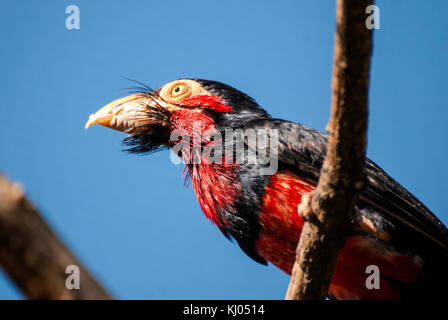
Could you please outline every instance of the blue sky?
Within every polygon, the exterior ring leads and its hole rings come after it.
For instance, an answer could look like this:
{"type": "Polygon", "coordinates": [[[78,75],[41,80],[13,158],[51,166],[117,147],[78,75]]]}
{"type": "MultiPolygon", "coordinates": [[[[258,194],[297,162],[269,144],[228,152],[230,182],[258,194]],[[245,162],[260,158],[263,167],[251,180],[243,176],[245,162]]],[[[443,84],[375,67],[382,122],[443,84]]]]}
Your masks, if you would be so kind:
{"type": "MultiPolygon", "coordinates": [[[[274,116],[302,123],[323,131],[329,115],[335,8],[333,1],[51,1],[1,1],[0,37],[2,44],[0,64],[0,84],[2,99],[0,110],[0,171],[23,184],[29,196],[64,241],[115,297],[126,299],[282,299],[290,278],[273,266],[265,267],[252,261],[233,243],[226,240],[202,214],[191,187],[186,188],[181,177],[183,166],[171,164],[167,151],[148,156],[129,155],[121,151],[123,134],[96,125],[86,132],[83,127],[89,115],[107,102],[124,95],[130,84],[124,77],[135,79],[156,87],[176,78],[195,77],[221,81],[236,87],[252,96],[274,116]],[[71,4],[80,6],[81,30],[67,30],[65,8],[71,4]]],[[[448,116],[448,32],[448,1],[376,1],[381,11],[381,29],[375,31],[371,78],[368,155],[427,205],[444,223],[448,225],[447,182],[448,134],[446,123],[448,116]]],[[[21,295],[0,270],[0,299],[21,299],[21,295]]]]}

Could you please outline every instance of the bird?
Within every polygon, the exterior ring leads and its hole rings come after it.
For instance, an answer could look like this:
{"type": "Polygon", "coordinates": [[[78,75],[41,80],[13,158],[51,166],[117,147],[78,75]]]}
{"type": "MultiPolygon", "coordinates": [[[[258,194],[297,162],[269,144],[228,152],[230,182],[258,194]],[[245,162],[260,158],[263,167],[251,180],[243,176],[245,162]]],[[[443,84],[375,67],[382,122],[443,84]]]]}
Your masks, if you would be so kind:
{"type": "MultiPolygon", "coordinates": [[[[306,220],[301,211],[307,208],[318,181],[327,146],[327,135],[300,123],[274,118],[250,96],[224,83],[208,80],[188,78],[171,81],[156,90],[139,82],[132,94],[107,104],[89,117],[85,128],[98,124],[127,134],[123,141],[130,153],[147,154],[170,148],[185,164],[185,169],[204,215],[229,239],[234,240],[245,253],[256,262],[265,265],[269,262],[290,275],[292,271],[302,228],[306,220]]],[[[351,218],[349,235],[338,256],[328,291],[328,299],[424,299],[445,297],[448,284],[448,230],[430,210],[370,159],[366,157],[364,171],[366,182],[351,218]],[[367,285],[368,267],[374,265],[378,271],[377,283],[374,287],[367,285]]]]}

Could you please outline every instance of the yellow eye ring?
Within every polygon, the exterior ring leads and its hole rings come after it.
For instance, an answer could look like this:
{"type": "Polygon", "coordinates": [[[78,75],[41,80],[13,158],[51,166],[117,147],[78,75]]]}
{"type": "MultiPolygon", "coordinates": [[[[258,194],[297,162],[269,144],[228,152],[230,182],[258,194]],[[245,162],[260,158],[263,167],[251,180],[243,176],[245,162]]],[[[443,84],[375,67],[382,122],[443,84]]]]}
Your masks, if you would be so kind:
{"type": "Polygon", "coordinates": [[[197,82],[189,79],[179,79],[181,80],[176,80],[167,84],[160,89],[159,94],[162,99],[169,103],[177,103],[184,100],[189,98],[193,95],[197,95],[202,93],[204,91],[197,82]]]}

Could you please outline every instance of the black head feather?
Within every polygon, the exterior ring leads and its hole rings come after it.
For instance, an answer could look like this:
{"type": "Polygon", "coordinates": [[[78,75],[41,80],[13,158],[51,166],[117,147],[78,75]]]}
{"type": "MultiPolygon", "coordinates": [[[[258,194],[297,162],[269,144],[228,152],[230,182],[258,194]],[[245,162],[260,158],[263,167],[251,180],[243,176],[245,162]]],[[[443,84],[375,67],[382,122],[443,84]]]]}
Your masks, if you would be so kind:
{"type": "Polygon", "coordinates": [[[227,113],[218,113],[215,122],[219,128],[232,128],[239,127],[252,120],[262,118],[270,118],[270,115],[262,108],[258,104],[255,100],[246,94],[228,85],[215,81],[200,79],[191,79],[201,84],[203,88],[213,95],[219,96],[223,101],[233,109],[233,112],[227,113]]]}

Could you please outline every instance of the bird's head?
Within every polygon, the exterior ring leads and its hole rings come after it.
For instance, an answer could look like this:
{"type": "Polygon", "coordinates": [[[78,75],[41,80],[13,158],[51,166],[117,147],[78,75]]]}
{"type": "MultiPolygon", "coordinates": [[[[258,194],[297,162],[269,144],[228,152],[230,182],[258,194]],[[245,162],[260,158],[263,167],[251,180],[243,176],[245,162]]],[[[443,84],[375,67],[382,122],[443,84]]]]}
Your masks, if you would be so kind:
{"type": "Polygon", "coordinates": [[[125,140],[126,145],[133,146],[129,151],[143,153],[156,151],[164,147],[170,147],[174,144],[170,139],[171,133],[177,129],[185,130],[188,134],[193,135],[195,130],[199,130],[201,134],[210,129],[220,130],[237,128],[256,118],[269,118],[268,114],[249,96],[227,85],[214,81],[195,79],[179,79],[166,84],[158,90],[152,90],[148,88],[143,88],[137,93],[114,101],[106,105],[91,116],[86,124],[86,129],[95,123],[130,134],[125,140]]]}

